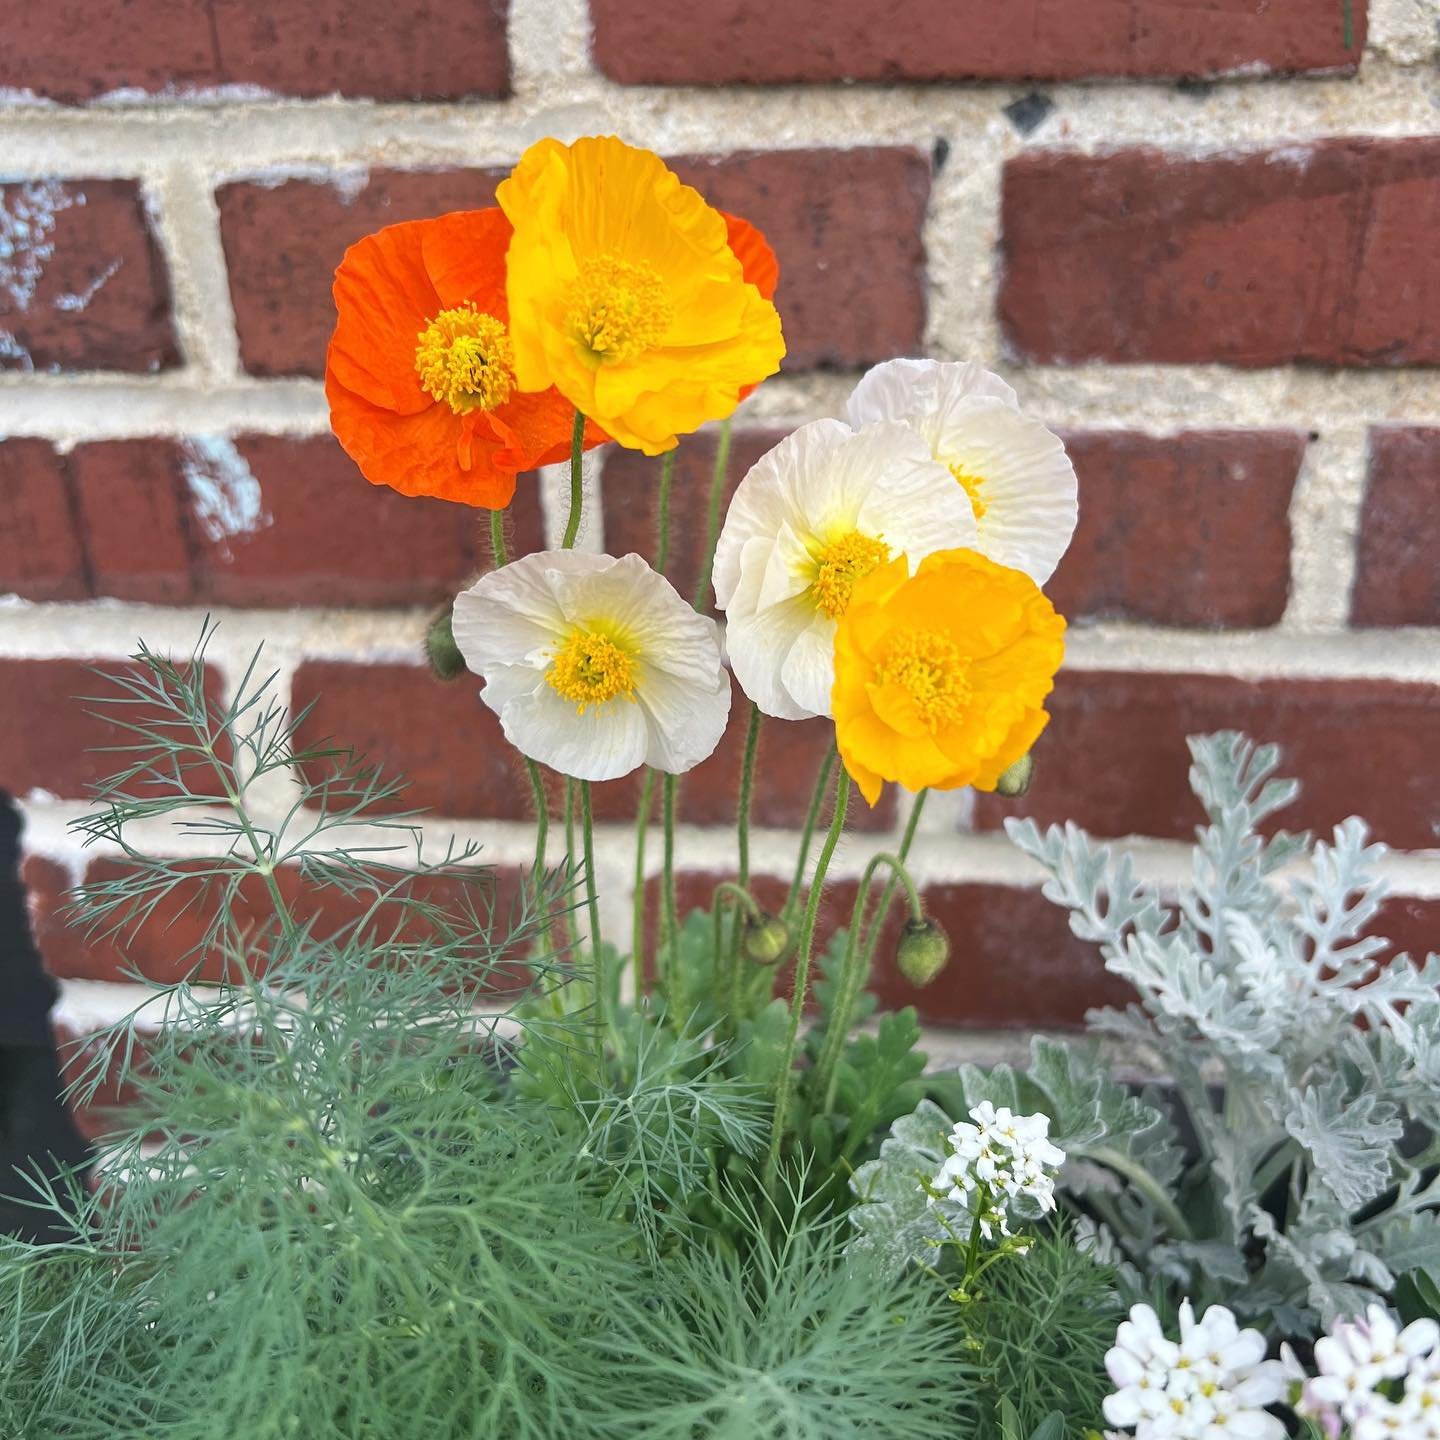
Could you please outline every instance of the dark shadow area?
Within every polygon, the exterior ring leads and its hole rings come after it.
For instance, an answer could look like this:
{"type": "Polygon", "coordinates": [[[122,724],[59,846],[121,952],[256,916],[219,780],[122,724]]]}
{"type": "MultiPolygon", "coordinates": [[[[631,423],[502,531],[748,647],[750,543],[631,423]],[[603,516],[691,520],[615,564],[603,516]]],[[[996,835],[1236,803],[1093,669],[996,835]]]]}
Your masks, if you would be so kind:
{"type": "Polygon", "coordinates": [[[47,1015],[55,997],[55,984],[45,972],[29,928],[24,889],[19,876],[21,822],[9,795],[0,790],[0,1232],[37,1240],[51,1237],[42,1212],[15,1199],[34,1193],[15,1170],[33,1171],[37,1166],[50,1175],[89,1164],[90,1152],[61,1097],[62,1086],[54,1035],[47,1015]]]}

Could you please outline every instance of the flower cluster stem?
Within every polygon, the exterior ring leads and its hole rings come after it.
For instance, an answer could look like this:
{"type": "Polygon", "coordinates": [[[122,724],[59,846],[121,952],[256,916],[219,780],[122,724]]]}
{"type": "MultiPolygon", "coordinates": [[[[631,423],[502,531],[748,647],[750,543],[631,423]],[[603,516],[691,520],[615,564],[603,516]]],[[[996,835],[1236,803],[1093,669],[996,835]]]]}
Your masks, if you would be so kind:
{"type": "Polygon", "coordinates": [[[818,860],[807,903],[798,944],[793,993],[786,1041],[777,1078],[769,1146],[763,1174],[764,1187],[773,1197],[793,1078],[793,1065],[798,1035],[807,994],[815,931],[826,875],[844,827],[850,787],[849,775],[842,769],[836,789],[832,820],[818,860]]]}
{"type": "Polygon", "coordinates": [[[860,943],[866,903],[876,870],[882,865],[888,866],[890,874],[881,911],[874,922],[877,930],[883,917],[884,906],[898,881],[905,885],[913,919],[918,922],[924,918],[918,891],[901,858],[889,852],[880,852],[872,858],[864,871],[855,899],[840,978],[824,1041],[814,1072],[813,1093],[822,1097],[825,1112],[833,1110],[839,1075],[839,1063],[850,1028],[856,1003],[870,975],[871,951],[860,943]]]}
{"type": "Polygon", "coordinates": [[[570,496],[569,513],[562,543],[564,550],[574,548],[580,527],[583,505],[583,447],[585,423],[585,415],[577,409],[573,424],[570,470],[570,496]]]}

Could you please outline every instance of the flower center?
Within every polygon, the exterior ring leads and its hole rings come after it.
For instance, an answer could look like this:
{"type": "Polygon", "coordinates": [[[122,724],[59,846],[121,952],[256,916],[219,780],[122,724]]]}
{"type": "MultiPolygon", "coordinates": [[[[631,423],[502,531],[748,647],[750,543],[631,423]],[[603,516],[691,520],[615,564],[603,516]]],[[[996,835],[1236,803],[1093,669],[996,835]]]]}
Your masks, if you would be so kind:
{"type": "Polygon", "coordinates": [[[947,466],[956,480],[966,492],[971,502],[976,520],[982,519],[988,509],[988,503],[983,497],[984,478],[976,475],[966,469],[962,463],[954,462],[947,466]]]}
{"type": "Polygon", "coordinates": [[[576,628],[553,658],[545,677],[552,689],[563,698],[576,704],[578,713],[583,715],[587,707],[601,705],[621,695],[633,700],[635,684],[635,666],[632,657],[609,637],[600,633],[576,628]]]}
{"type": "Polygon", "coordinates": [[[890,558],[890,548],[880,539],[865,535],[858,531],[850,531],[827,544],[815,554],[816,571],[812,586],[816,606],[827,618],[836,619],[848,608],[853,589],[858,582],[890,558]]]}
{"type": "Polygon", "coordinates": [[[463,306],[440,311],[418,336],[414,364],[423,390],[459,415],[477,409],[491,411],[508,400],[514,386],[514,350],[503,322],[479,310],[472,301],[463,306]]]}
{"type": "Polygon", "coordinates": [[[673,321],[673,310],[660,277],[651,267],[608,256],[586,259],[570,292],[567,324],[577,339],[601,361],[623,362],[659,345],[673,321]]]}
{"type": "Polygon", "coordinates": [[[969,663],[949,637],[941,632],[913,627],[896,631],[889,639],[883,658],[876,669],[875,680],[882,685],[894,685],[903,691],[913,704],[919,720],[931,733],[960,720],[973,694],[968,677],[969,663]]]}

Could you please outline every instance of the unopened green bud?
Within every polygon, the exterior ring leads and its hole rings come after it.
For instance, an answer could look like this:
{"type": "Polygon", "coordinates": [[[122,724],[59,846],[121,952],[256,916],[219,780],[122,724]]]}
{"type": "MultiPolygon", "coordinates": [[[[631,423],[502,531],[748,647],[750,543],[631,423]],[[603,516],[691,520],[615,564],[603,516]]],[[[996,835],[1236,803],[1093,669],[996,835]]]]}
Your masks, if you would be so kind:
{"type": "Polygon", "coordinates": [[[428,662],[434,674],[443,681],[452,681],[466,671],[466,662],[454,639],[451,610],[447,608],[436,616],[429,625],[425,638],[425,651],[428,662]]]}
{"type": "Polygon", "coordinates": [[[911,919],[906,921],[897,948],[897,964],[904,978],[913,985],[923,987],[935,980],[949,962],[950,944],[947,934],[935,920],[926,918],[918,921],[911,919]]]}
{"type": "Polygon", "coordinates": [[[1014,798],[1022,796],[1028,791],[1033,777],[1034,769],[1033,753],[1027,753],[1003,772],[998,779],[996,785],[996,793],[1002,796],[1014,798]]]}
{"type": "Polygon", "coordinates": [[[744,930],[743,949],[747,958],[758,965],[769,966],[779,963],[789,951],[792,939],[789,926],[781,919],[761,910],[758,920],[752,917],[747,919],[744,930]]]}

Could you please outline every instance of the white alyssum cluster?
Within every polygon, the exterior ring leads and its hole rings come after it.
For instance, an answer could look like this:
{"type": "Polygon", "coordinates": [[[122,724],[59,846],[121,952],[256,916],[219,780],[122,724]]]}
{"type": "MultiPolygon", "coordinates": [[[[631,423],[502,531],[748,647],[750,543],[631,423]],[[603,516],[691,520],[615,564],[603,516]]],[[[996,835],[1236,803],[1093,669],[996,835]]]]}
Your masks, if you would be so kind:
{"type": "Polygon", "coordinates": [[[1327,1435],[1338,1436],[1346,1425],[1353,1440],[1440,1440],[1440,1326],[1430,1319],[1418,1319],[1402,1329],[1381,1305],[1371,1304],[1362,1318],[1337,1322],[1315,1346],[1315,1363],[1318,1374],[1304,1381],[1298,1411],[1318,1422],[1327,1435]],[[1403,1390],[1393,1399],[1379,1388],[1389,1382],[1392,1393],[1403,1379],[1403,1390]]]}
{"type": "Polygon", "coordinates": [[[931,1198],[958,1201],[978,1219],[982,1235],[989,1240],[997,1230],[1008,1236],[1010,1204],[1022,1197],[1041,1213],[1055,1209],[1054,1173],[1065,1160],[1065,1152],[1048,1140],[1049,1118],[1042,1114],[1019,1116],[986,1100],[969,1111],[970,1122],[956,1123],[947,1139],[950,1152],[930,1187],[931,1198]]]}
{"type": "Polygon", "coordinates": [[[1289,1386],[1285,1365],[1266,1358],[1266,1342],[1260,1331],[1239,1328],[1232,1312],[1221,1306],[1210,1306],[1197,1322],[1188,1300],[1179,1307],[1180,1341],[1167,1338],[1153,1309],[1140,1303],[1118,1327],[1115,1345],[1106,1355],[1106,1369],[1117,1390],[1105,1398],[1103,1409],[1107,1422],[1133,1431],[1137,1440],[1285,1440],[1285,1424],[1265,1408],[1284,1400],[1289,1386]]]}

